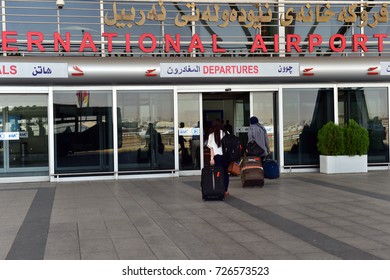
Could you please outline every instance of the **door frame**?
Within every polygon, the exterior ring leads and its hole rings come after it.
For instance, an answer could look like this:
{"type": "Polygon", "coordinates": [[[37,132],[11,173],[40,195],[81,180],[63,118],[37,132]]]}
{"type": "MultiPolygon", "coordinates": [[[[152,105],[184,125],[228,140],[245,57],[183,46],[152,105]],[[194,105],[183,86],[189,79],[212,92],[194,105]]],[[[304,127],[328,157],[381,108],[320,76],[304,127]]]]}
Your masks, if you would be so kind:
{"type": "MultiPolygon", "coordinates": [[[[47,97],[47,104],[46,102],[47,112],[48,128],[47,133],[48,141],[47,139],[48,147],[48,162],[47,166],[43,167],[9,167],[9,156],[9,152],[3,148],[3,158],[8,158],[7,160],[4,160],[4,166],[0,168],[2,176],[0,176],[0,183],[17,182],[30,182],[49,181],[50,151],[50,123],[52,119],[50,117],[51,104],[50,103],[50,92],[49,87],[17,87],[11,86],[9,87],[0,87],[0,96],[4,96],[6,95],[10,96],[15,95],[41,95],[47,97]],[[17,175],[23,172],[33,173],[37,171],[41,171],[45,173],[45,175],[31,176],[32,175],[23,176],[17,175]],[[10,172],[9,176],[6,175],[10,172]]],[[[9,143],[3,143],[3,147],[8,146],[9,148],[9,143]]]]}

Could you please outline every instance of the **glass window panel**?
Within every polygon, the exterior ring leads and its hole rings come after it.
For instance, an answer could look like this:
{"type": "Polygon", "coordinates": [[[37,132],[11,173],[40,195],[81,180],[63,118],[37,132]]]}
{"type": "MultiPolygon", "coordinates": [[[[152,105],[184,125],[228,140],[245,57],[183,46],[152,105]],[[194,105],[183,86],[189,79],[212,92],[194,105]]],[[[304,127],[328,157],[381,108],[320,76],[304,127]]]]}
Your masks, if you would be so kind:
{"type": "Polygon", "coordinates": [[[334,119],[333,89],[321,88],[313,88],[311,89],[284,89],[283,92],[283,144],[285,165],[317,165],[319,162],[319,156],[316,144],[317,142],[317,132],[327,122],[334,119]]]}
{"type": "Polygon", "coordinates": [[[200,128],[199,124],[200,120],[199,101],[199,93],[193,94],[181,94],[178,96],[179,126],[179,164],[180,170],[191,170],[200,168],[200,128]]]}
{"type": "Polygon", "coordinates": [[[112,108],[112,91],[76,90],[70,91],[54,91],[54,127],[55,149],[55,173],[63,173],[98,172],[113,171],[113,131],[112,108]]]}
{"type": "Polygon", "coordinates": [[[118,151],[119,171],[155,170],[174,169],[174,146],[173,107],[173,91],[118,91],[118,114],[121,120],[121,144],[118,151]]]}
{"type": "MultiPolygon", "coordinates": [[[[73,41],[81,41],[85,32],[89,32],[94,40],[97,46],[100,41],[101,37],[100,22],[100,5],[99,1],[88,1],[65,1],[65,8],[58,10],[60,17],[60,32],[64,37],[65,32],[69,32],[73,41]]],[[[78,47],[72,51],[77,51],[78,47]]]]}
{"type": "Polygon", "coordinates": [[[389,127],[388,116],[389,112],[388,107],[388,101],[387,88],[363,88],[340,88],[338,92],[339,123],[342,124],[346,123],[349,119],[353,119],[368,130],[369,133],[370,143],[368,155],[368,163],[385,163],[389,162],[389,127]]]}
{"type": "Polygon", "coordinates": [[[274,153],[275,149],[274,136],[275,127],[274,124],[274,112],[273,97],[274,93],[258,93],[253,93],[253,115],[258,117],[260,123],[263,124],[267,131],[271,153],[274,153]]]}
{"type": "MultiPolygon", "coordinates": [[[[338,20],[338,16],[344,8],[348,9],[349,5],[344,3],[338,4],[332,4],[327,7],[323,3],[315,4],[316,1],[312,1],[306,5],[301,3],[297,4],[288,4],[284,7],[286,12],[290,9],[294,10],[288,14],[293,16],[294,18],[293,22],[285,27],[286,34],[298,34],[301,39],[301,43],[299,45],[303,52],[299,53],[292,47],[291,54],[292,56],[304,53],[305,56],[324,55],[340,56],[344,53],[334,52],[329,48],[329,40],[332,35],[336,34],[340,34],[344,36],[348,42],[345,51],[351,53],[352,48],[350,44],[352,38],[352,34],[356,34],[360,33],[360,29],[358,26],[359,22],[347,23],[338,20]],[[315,52],[309,53],[307,43],[309,34],[320,34],[323,40],[321,45],[314,47],[315,52]],[[317,6],[321,16],[325,16],[325,12],[330,11],[335,14],[327,20],[322,22],[316,22],[316,12],[317,6]],[[308,18],[306,19],[296,20],[301,15],[308,18]],[[310,20],[306,20],[310,18],[309,12],[311,12],[312,16],[310,20]]],[[[359,5],[354,8],[356,13],[361,10],[359,5]]],[[[336,48],[339,40],[335,42],[336,48]]],[[[283,13],[282,17],[284,20],[285,16],[283,13]]],[[[351,55],[360,55],[358,54],[348,54],[351,55]]]]}
{"type": "Polygon", "coordinates": [[[29,31],[37,31],[41,32],[46,36],[52,37],[53,32],[57,31],[57,19],[55,6],[55,2],[54,0],[50,9],[47,2],[33,1],[5,1],[6,17],[7,30],[12,31],[18,31],[18,40],[26,40],[26,33],[29,31]]]}
{"type": "Polygon", "coordinates": [[[19,132],[19,140],[9,140],[1,141],[1,159],[0,157],[1,166],[6,168],[6,172],[10,171],[14,172],[48,171],[48,138],[47,129],[48,125],[47,110],[47,95],[27,94],[12,94],[8,95],[1,95],[0,118],[0,132],[19,132]],[[3,157],[4,148],[7,161],[9,166],[4,166],[3,157]]]}

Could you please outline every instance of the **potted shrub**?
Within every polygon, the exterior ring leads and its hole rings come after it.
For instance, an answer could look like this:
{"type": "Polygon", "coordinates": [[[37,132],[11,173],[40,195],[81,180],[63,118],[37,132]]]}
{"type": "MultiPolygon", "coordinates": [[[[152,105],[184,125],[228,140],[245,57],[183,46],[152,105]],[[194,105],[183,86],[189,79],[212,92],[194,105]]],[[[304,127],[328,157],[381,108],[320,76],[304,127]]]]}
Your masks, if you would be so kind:
{"type": "Polygon", "coordinates": [[[317,139],[318,137],[317,147],[320,154],[320,173],[344,173],[367,172],[367,154],[369,146],[369,135],[367,130],[352,119],[344,126],[337,125],[330,121],[318,131],[317,139]]]}

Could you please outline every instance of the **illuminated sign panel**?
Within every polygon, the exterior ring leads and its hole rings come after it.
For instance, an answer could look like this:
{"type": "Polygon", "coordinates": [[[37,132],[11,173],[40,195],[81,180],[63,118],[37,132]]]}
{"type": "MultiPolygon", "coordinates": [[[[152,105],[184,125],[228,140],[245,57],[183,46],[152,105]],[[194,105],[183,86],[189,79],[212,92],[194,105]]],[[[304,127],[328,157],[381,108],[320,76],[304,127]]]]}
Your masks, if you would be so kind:
{"type": "Polygon", "coordinates": [[[160,75],[162,78],[179,77],[177,78],[184,77],[182,78],[191,77],[284,77],[295,77],[299,76],[299,63],[160,63],[160,75]]]}

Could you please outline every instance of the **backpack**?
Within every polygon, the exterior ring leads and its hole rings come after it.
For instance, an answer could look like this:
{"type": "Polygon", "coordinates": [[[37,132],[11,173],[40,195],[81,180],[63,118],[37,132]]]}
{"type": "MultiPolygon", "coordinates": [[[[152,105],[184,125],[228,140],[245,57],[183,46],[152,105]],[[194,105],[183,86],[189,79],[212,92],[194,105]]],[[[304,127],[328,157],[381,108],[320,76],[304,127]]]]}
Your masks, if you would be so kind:
{"type": "Polygon", "coordinates": [[[235,136],[236,135],[226,133],[224,137],[222,138],[222,142],[223,158],[228,162],[236,162],[240,160],[242,155],[242,146],[239,137],[235,136]]]}

